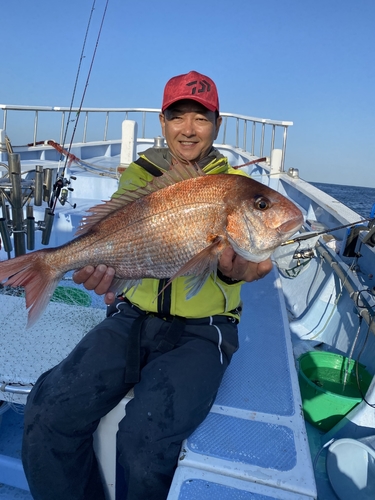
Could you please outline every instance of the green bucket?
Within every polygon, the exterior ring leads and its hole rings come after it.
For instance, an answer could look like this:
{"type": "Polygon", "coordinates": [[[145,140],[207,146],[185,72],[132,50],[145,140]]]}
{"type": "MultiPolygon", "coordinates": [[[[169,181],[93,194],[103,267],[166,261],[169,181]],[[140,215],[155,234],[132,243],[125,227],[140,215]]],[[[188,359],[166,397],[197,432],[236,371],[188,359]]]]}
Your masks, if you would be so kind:
{"type": "MultiPolygon", "coordinates": [[[[353,408],[362,400],[361,394],[358,388],[356,376],[356,362],[338,354],[323,352],[314,351],[303,354],[299,359],[299,380],[305,418],[309,422],[323,431],[327,432],[335,425],[353,408]],[[345,373],[347,369],[346,383],[344,387],[345,373]]],[[[358,364],[359,381],[362,393],[365,394],[371,382],[372,378],[363,365],[358,364]]]]}

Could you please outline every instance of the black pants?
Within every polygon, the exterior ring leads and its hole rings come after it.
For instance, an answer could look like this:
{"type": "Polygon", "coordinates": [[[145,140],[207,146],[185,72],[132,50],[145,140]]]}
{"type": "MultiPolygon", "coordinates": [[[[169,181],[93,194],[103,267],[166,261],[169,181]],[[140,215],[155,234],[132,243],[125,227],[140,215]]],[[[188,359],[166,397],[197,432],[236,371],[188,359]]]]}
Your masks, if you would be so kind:
{"type": "Polygon", "coordinates": [[[138,500],[166,500],[182,442],[204,420],[212,405],[223,375],[233,353],[238,347],[237,326],[224,317],[217,316],[200,320],[186,320],[179,339],[173,349],[160,351],[160,343],[170,327],[170,322],[148,314],[140,323],[140,313],[122,301],[114,313],[88,333],[64,361],[40,377],[30,394],[25,409],[25,426],[22,456],[25,471],[34,500],[104,500],[103,489],[93,448],[93,434],[101,418],[111,410],[134,385],[134,397],[126,407],[126,414],[120,423],[117,438],[118,460],[125,484],[117,494],[117,499],[138,500]],[[140,326],[140,380],[137,384],[126,382],[126,355],[132,326],[137,319],[140,326]]]}

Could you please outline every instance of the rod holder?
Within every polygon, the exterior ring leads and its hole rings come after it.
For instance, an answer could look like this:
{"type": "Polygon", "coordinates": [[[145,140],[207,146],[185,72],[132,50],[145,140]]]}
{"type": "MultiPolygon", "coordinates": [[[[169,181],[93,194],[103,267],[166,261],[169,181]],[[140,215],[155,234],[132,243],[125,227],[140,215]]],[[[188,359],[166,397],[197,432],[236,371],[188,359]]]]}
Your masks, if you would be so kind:
{"type": "Polygon", "coordinates": [[[34,250],[35,246],[35,218],[33,217],[27,217],[26,221],[27,239],[27,250],[34,250]]]}
{"type": "Polygon", "coordinates": [[[43,166],[39,165],[36,165],[35,170],[35,175],[34,196],[34,205],[37,206],[41,206],[42,204],[43,190],[43,166]]]}
{"type": "Polygon", "coordinates": [[[51,197],[52,192],[53,180],[52,175],[53,177],[53,169],[47,168],[45,169],[44,170],[44,186],[43,199],[45,202],[49,202],[51,197]]]}
{"type": "Polygon", "coordinates": [[[26,254],[25,238],[23,216],[23,200],[21,182],[21,169],[20,154],[16,153],[8,153],[8,160],[12,189],[11,198],[12,210],[13,228],[14,240],[15,256],[26,254]]]}
{"type": "Polygon", "coordinates": [[[44,245],[48,245],[50,238],[51,233],[54,219],[54,215],[50,210],[50,208],[46,208],[45,211],[44,223],[44,227],[42,231],[42,238],[41,243],[44,245]]]}
{"type": "Polygon", "coordinates": [[[9,233],[6,220],[3,216],[1,219],[0,217],[0,232],[1,236],[4,246],[5,252],[10,253],[13,249],[12,244],[9,233]]]}

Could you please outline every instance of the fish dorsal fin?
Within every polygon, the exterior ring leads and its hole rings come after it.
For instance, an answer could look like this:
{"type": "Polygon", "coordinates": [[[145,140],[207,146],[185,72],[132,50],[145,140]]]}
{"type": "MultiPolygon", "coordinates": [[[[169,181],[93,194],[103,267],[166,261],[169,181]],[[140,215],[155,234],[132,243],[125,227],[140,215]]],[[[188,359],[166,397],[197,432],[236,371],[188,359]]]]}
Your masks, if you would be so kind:
{"type": "Polygon", "coordinates": [[[164,172],[162,176],[155,178],[143,187],[140,187],[134,184],[128,184],[131,190],[125,189],[119,193],[117,197],[94,206],[87,211],[91,214],[84,217],[80,221],[76,236],[83,235],[90,231],[96,224],[115,211],[137,200],[154,192],[187,179],[194,178],[206,175],[199,166],[190,163],[186,165],[179,163],[170,166],[170,170],[164,172]]]}

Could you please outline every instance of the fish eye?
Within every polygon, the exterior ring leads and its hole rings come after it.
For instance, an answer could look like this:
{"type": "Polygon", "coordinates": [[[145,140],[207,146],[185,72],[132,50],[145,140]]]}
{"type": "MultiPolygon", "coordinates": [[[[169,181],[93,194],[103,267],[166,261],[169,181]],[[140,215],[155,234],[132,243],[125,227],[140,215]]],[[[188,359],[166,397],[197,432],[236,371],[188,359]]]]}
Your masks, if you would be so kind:
{"type": "Polygon", "coordinates": [[[269,203],[268,200],[263,197],[260,197],[256,198],[254,203],[255,207],[256,208],[263,211],[264,210],[265,210],[269,207],[269,203]]]}

